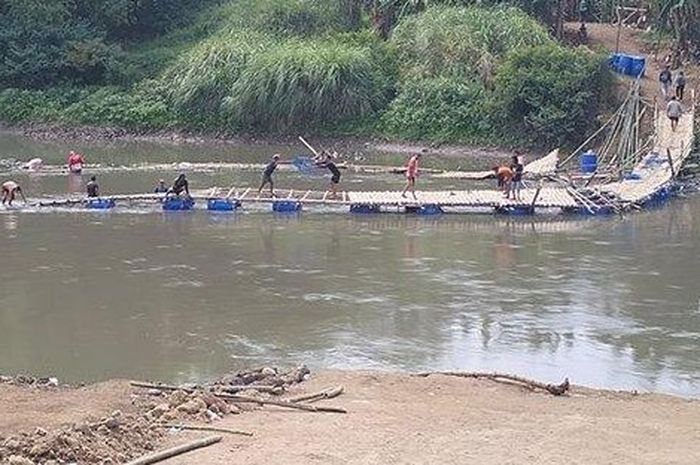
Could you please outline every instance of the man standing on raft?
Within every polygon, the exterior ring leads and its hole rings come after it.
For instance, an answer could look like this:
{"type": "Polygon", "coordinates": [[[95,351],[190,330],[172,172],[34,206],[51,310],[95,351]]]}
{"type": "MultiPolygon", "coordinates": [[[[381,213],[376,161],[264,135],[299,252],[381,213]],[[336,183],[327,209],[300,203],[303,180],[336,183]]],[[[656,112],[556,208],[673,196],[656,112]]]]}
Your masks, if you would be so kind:
{"type": "Polygon", "coordinates": [[[324,151],[315,159],[317,166],[328,169],[332,175],[330,180],[329,191],[331,193],[330,197],[334,199],[337,198],[337,188],[341,177],[341,173],[336,165],[333,161],[333,158],[331,154],[324,151]]]}
{"type": "Polygon", "coordinates": [[[14,181],[8,180],[2,184],[2,204],[4,205],[7,203],[8,206],[12,206],[12,203],[17,193],[22,197],[23,202],[26,203],[26,199],[24,195],[20,186],[14,181]]]}
{"type": "Polygon", "coordinates": [[[258,191],[259,195],[260,195],[264,187],[269,184],[270,191],[271,197],[276,197],[274,190],[274,183],[272,177],[279,164],[280,154],[274,154],[270,162],[266,166],[263,171],[261,184],[258,191]]]}
{"type": "Polygon", "coordinates": [[[413,196],[414,200],[418,200],[415,193],[415,186],[417,178],[419,174],[419,162],[422,155],[419,153],[411,157],[407,165],[406,171],[406,175],[407,183],[402,193],[402,197],[406,199],[406,193],[410,190],[413,196]]]}

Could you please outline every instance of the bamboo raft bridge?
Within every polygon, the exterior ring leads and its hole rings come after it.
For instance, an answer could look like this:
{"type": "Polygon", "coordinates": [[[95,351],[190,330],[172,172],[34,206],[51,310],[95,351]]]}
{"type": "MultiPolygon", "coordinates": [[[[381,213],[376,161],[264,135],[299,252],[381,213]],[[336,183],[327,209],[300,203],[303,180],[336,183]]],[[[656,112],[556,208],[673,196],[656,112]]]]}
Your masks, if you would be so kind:
{"type": "MultiPolygon", "coordinates": [[[[694,141],[694,97],[673,131],[666,113],[655,105],[653,135],[641,143],[641,122],[647,109],[639,95],[639,84],[635,83],[620,109],[589,140],[562,161],[558,150],[525,166],[524,175],[526,182],[519,201],[504,198],[503,193],[495,189],[475,189],[432,191],[417,191],[415,198],[409,193],[404,197],[399,191],[343,191],[332,197],[328,192],[308,190],[277,190],[275,198],[267,194],[260,195],[256,189],[248,187],[213,188],[192,192],[191,199],[167,197],[162,194],[131,194],[106,196],[94,199],[76,198],[39,200],[33,205],[43,207],[82,205],[95,209],[110,209],[119,203],[136,204],[160,202],[164,210],[192,210],[201,200],[209,211],[233,211],[245,205],[268,205],[276,212],[296,212],[307,206],[344,207],[355,213],[401,212],[425,214],[449,212],[493,210],[500,213],[529,214],[544,210],[589,214],[607,214],[642,208],[672,196],[676,178],[681,167],[691,154],[694,141]],[[595,169],[582,172],[571,168],[572,161],[588,147],[595,147],[596,138],[600,139],[595,169]]],[[[427,175],[448,179],[477,180],[492,177],[492,171],[474,172],[434,170],[427,175]]],[[[370,167],[368,172],[396,172],[396,167],[370,167]]]]}

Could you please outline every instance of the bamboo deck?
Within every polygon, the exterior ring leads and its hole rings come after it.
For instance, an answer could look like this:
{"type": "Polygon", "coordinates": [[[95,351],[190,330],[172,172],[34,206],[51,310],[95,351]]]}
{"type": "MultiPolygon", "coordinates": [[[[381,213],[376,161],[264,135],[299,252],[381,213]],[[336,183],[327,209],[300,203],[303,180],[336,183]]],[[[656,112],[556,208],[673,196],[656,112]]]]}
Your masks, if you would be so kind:
{"type": "Polygon", "coordinates": [[[670,121],[664,112],[658,112],[656,120],[656,139],[654,149],[637,164],[632,173],[639,177],[639,179],[628,179],[599,186],[600,190],[614,195],[624,202],[635,203],[642,203],[658,192],[671,182],[692,152],[694,140],[694,113],[692,106],[680,119],[676,131],[671,130],[670,121]]]}

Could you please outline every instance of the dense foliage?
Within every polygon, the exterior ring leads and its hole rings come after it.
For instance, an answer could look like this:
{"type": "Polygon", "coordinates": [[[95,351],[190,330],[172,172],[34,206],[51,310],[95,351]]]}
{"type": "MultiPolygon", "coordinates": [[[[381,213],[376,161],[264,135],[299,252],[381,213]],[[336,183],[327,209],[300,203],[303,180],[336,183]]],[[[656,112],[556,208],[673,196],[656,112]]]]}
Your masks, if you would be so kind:
{"type": "MultiPolygon", "coordinates": [[[[55,0],[0,0],[0,16],[10,26],[0,29],[0,87],[0,119],[11,122],[55,121],[71,125],[114,125],[138,132],[170,128],[234,132],[290,133],[298,130],[339,131],[411,139],[500,143],[575,143],[592,129],[607,75],[598,56],[560,47],[549,37],[546,27],[520,9],[508,6],[476,7],[459,0],[405,0],[388,3],[353,0],[141,0],[55,0]],[[393,24],[386,41],[376,32],[376,15],[391,7],[393,24]]],[[[519,1],[532,7],[536,2],[519,1]]]]}

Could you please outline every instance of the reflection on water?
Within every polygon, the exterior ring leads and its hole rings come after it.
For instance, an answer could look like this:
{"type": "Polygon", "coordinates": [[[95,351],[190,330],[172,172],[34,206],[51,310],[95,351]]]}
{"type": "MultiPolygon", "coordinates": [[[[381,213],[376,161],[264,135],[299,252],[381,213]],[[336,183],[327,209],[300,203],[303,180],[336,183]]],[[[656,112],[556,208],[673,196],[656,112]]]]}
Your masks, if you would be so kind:
{"type": "MultiPolygon", "coordinates": [[[[504,370],[553,381],[569,376],[576,383],[607,387],[663,391],[691,395],[700,395],[700,317],[698,279],[700,197],[692,197],[660,210],[605,220],[540,220],[448,215],[433,219],[399,215],[361,216],[310,212],[289,216],[260,211],[213,215],[201,211],[182,214],[111,212],[1,213],[0,320],[0,371],[50,373],[73,381],[123,377],[175,380],[207,378],[233,367],[266,363],[292,364],[303,361],[314,367],[504,370]]],[[[133,174],[102,176],[102,184],[123,192],[150,181],[150,177],[133,174]]],[[[65,192],[67,178],[43,178],[32,187],[43,192],[65,192]]],[[[192,176],[196,182],[222,183],[242,174],[192,176]]],[[[403,182],[389,177],[365,177],[364,183],[393,186],[403,182]]],[[[302,184],[316,181],[290,177],[290,182],[302,184]]]]}

